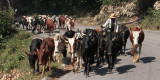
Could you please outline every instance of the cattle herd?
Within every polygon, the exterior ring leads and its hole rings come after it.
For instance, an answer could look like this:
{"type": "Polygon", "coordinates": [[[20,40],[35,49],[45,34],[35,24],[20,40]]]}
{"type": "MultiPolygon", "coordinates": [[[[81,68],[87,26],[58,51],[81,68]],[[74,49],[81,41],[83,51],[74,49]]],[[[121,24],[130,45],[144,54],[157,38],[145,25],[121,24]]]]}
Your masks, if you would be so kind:
{"type": "Polygon", "coordinates": [[[44,31],[46,28],[50,36],[51,31],[53,34],[53,30],[57,29],[56,28],[56,25],[59,25],[57,26],[59,29],[63,29],[65,28],[67,30],[72,30],[70,29],[74,28],[74,20],[71,16],[65,15],[58,15],[60,16],[52,15],[54,16],[48,15],[49,16],[45,15],[38,15],[34,16],[15,16],[13,20],[13,24],[16,24],[17,26],[21,26],[22,24],[23,28],[23,29],[30,30],[32,30],[32,34],[33,32],[34,34],[36,29],[37,33],[41,33],[42,31],[44,34],[44,31]]]}
{"type": "Polygon", "coordinates": [[[133,63],[135,63],[139,61],[141,52],[142,43],[144,39],[144,34],[143,29],[137,26],[129,29],[125,26],[124,25],[120,25],[118,33],[112,32],[109,28],[93,29],[87,29],[87,28],[83,31],[79,30],[75,31],[71,29],[74,28],[74,21],[71,17],[65,16],[54,16],[50,17],[42,16],[40,17],[38,16],[33,17],[18,17],[14,19],[14,23],[17,23],[26,27],[26,29],[32,29],[33,34],[36,29],[40,32],[45,32],[43,31],[46,27],[49,33],[56,29],[56,25],[58,22],[58,28],[60,29],[65,28],[66,30],[64,34],[58,34],[58,33],[54,35],[44,39],[33,39],[30,45],[30,53],[25,52],[28,56],[30,66],[33,70],[33,74],[34,72],[35,74],[35,65],[37,61],[37,69],[36,71],[39,72],[39,65],[42,65],[42,75],[44,75],[45,70],[45,66],[48,65],[50,71],[51,69],[51,62],[57,62],[57,65],[60,61],[59,59],[61,54],[63,54],[63,58],[67,58],[69,54],[70,56],[70,64],[72,67],[73,72],[78,73],[79,73],[82,68],[82,63],[84,63],[84,74],[88,77],[89,77],[89,73],[91,70],[91,65],[95,63],[96,63],[96,66],[100,66],[100,65],[104,64],[106,58],[108,65],[108,73],[112,73],[117,56],[118,52],[122,55],[126,55],[125,51],[127,40],[130,36],[130,40],[132,44],[132,46],[130,52],[133,56],[133,63]],[[139,47],[139,51],[137,51],[138,46],[139,47]],[[137,57],[135,56],[138,55],[137,57]]]}

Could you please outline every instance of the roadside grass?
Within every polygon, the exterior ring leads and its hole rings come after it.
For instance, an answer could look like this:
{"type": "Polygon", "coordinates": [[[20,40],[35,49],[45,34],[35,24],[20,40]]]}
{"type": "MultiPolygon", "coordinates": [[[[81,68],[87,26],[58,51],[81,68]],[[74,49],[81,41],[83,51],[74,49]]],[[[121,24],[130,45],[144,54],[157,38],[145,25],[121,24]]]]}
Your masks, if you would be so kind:
{"type": "Polygon", "coordinates": [[[11,72],[9,71],[15,68],[19,67],[20,62],[24,60],[25,59],[25,55],[23,54],[22,53],[22,49],[28,46],[29,45],[28,43],[32,40],[28,38],[32,35],[31,34],[23,31],[19,31],[18,33],[13,35],[12,37],[8,39],[5,39],[1,42],[3,42],[2,45],[3,43],[3,48],[1,48],[0,53],[0,60],[1,58],[0,63],[0,67],[1,65],[0,70],[1,70],[7,73],[11,72]]]}
{"type": "MultiPolygon", "coordinates": [[[[62,58],[62,54],[61,57],[59,65],[58,63],[56,63],[52,62],[52,71],[46,71],[44,76],[41,76],[42,68],[42,66],[40,66],[40,71],[39,69],[40,73],[38,74],[37,72],[34,76],[32,73],[32,70],[29,65],[28,57],[25,53],[25,51],[29,52],[29,47],[31,43],[32,39],[31,38],[32,34],[28,32],[22,30],[20,31],[16,34],[11,37],[12,38],[2,40],[0,44],[1,46],[2,44],[0,51],[0,71],[4,73],[2,74],[12,74],[12,70],[15,69],[21,72],[22,74],[23,75],[19,77],[18,80],[39,80],[45,77],[45,76],[49,76],[55,72],[55,74],[57,70],[61,70],[60,67],[63,62],[62,58]]],[[[61,73],[60,71],[59,74],[61,73]]],[[[18,74],[17,72],[16,74],[18,74]]],[[[46,67],[47,69],[47,66],[46,67]]],[[[58,72],[57,73],[58,75],[58,72]]]]}
{"type": "Polygon", "coordinates": [[[144,21],[143,19],[140,25],[141,26],[145,29],[154,30],[158,30],[158,27],[160,27],[160,22],[159,24],[160,20],[160,15],[159,17],[160,13],[160,10],[154,10],[150,8],[148,11],[148,14],[144,17],[144,21]]]}

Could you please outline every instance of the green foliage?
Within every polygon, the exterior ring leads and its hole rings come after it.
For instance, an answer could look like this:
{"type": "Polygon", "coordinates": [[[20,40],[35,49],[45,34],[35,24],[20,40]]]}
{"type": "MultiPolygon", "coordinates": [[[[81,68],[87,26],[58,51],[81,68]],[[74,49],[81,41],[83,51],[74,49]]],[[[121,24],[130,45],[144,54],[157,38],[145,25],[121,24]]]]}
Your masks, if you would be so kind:
{"type": "Polygon", "coordinates": [[[146,11],[150,8],[153,8],[154,3],[158,0],[137,0],[137,2],[136,2],[138,7],[141,11],[142,12],[144,13],[146,11]]]}
{"type": "Polygon", "coordinates": [[[142,20],[142,24],[145,28],[150,29],[156,29],[156,27],[160,25],[159,21],[160,23],[160,15],[159,17],[160,13],[160,10],[154,10],[151,8],[149,8],[148,13],[145,17],[143,21],[142,20]]]}
{"type": "Polygon", "coordinates": [[[12,24],[13,19],[12,21],[14,12],[12,9],[11,11],[7,9],[3,8],[0,8],[0,34],[2,37],[6,37],[8,35],[12,34],[16,32],[16,29],[11,26],[12,24]]]}
{"type": "Polygon", "coordinates": [[[0,60],[1,58],[0,63],[0,70],[6,71],[7,72],[14,68],[15,68],[19,67],[20,61],[24,60],[25,53],[24,55],[23,49],[29,46],[29,43],[27,42],[31,42],[31,39],[29,38],[31,35],[30,33],[22,31],[19,32],[12,37],[12,38],[7,40],[5,44],[4,42],[5,46],[5,48],[1,49],[0,52],[0,60]]]}
{"type": "Polygon", "coordinates": [[[135,1],[133,0],[103,0],[103,5],[111,5],[116,6],[124,4],[122,3],[128,2],[135,1]]]}
{"type": "Polygon", "coordinates": [[[102,3],[102,0],[59,0],[61,1],[57,0],[46,0],[48,1],[44,0],[12,0],[10,1],[13,8],[18,9],[18,11],[19,11],[21,15],[25,15],[40,14],[59,14],[57,15],[62,14],[66,14],[71,15],[84,13],[85,14],[86,12],[90,12],[94,10],[97,11],[99,10],[102,3]]]}
{"type": "Polygon", "coordinates": [[[7,36],[12,34],[15,33],[16,33],[16,29],[11,26],[12,24],[14,11],[12,9],[11,11],[5,8],[0,8],[0,35],[1,37],[0,38],[4,37],[8,37],[7,36]]]}

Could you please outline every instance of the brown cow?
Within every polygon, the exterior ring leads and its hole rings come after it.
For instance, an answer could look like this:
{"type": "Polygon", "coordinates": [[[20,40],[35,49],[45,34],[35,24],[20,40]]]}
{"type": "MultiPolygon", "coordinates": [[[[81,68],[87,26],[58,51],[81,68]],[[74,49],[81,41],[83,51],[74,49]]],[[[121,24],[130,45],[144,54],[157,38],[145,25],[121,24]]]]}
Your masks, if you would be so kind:
{"type": "Polygon", "coordinates": [[[65,21],[65,26],[66,30],[70,30],[74,28],[74,20],[70,18],[67,18],[65,21]]]}
{"type": "Polygon", "coordinates": [[[60,30],[63,26],[64,29],[65,24],[65,20],[66,18],[64,16],[60,15],[58,19],[59,21],[59,26],[58,26],[60,30]]]}
{"type": "Polygon", "coordinates": [[[51,31],[53,35],[53,30],[57,29],[56,28],[56,23],[51,19],[47,19],[46,23],[47,29],[49,33],[49,36],[51,31]]]}
{"type": "Polygon", "coordinates": [[[52,55],[53,55],[55,45],[54,44],[54,40],[51,38],[47,38],[43,40],[41,46],[40,45],[40,50],[37,52],[38,56],[39,64],[42,65],[42,75],[44,75],[44,70],[47,63],[48,61],[48,66],[50,71],[51,69],[51,62],[53,59],[52,55]]]}
{"type": "Polygon", "coordinates": [[[135,27],[131,29],[130,36],[130,40],[132,44],[132,47],[130,52],[131,52],[132,55],[133,53],[133,63],[135,63],[139,61],[141,52],[142,43],[144,39],[145,35],[142,29],[143,28],[135,27]],[[139,46],[139,50],[138,57],[136,57],[137,49],[139,46]]]}

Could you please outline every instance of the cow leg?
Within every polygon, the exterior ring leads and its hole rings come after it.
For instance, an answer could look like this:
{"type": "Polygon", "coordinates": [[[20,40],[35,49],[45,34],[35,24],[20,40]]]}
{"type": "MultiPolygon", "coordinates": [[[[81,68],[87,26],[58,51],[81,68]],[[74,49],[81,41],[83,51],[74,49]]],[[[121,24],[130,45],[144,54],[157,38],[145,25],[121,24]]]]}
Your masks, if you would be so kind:
{"type": "Polygon", "coordinates": [[[80,69],[82,69],[82,56],[80,56],[80,69]]]}
{"type": "Polygon", "coordinates": [[[76,67],[76,72],[79,73],[79,69],[78,71],[79,65],[79,56],[77,56],[76,67]]]}
{"type": "Polygon", "coordinates": [[[58,52],[57,61],[59,63],[60,63],[59,59],[60,55],[58,52]]]}
{"type": "Polygon", "coordinates": [[[112,62],[111,71],[112,73],[112,69],[115,68],[114,63],[115,65],[116,55],[113,55],[112,58],[112,62]]]}
{"type": "Polygon", "coordinates": [[[123,47],[124,47],[123,51],[125,56],[127,55],[125,52],[126,46],[126,42],[125,42],[123,47]]]}
{"type": "Polygon", "coordinates": [[[136,52],[134,52],[133,55],[133,63],[137,62],[136,61],[136,52]]]}
{"type": "Polygon", "coordinates": [[[99,66],[100,62],[99,57],[100,59],[100,51],[98,50],[97,58],[97,62],[96,66],[99,66]]]}
{"type": "Polygon", "coordinates": [[[140,58],[141,50],[142,44],[140,44],[139,47],[139,51],[138,55],[136,59],[136,62],[138,62],[140,58]]]}
{"type": "Polygon", "coordinates": [[[43,77],[45,69],[45,65],[42,65],[42,74],[41,74],[43,77]]]}
{"type": "Polygon", "coordinates": [[[39,74],[39,61],[37,61],[37,71],[39,74]]]}
{"type": "Polygon", "coordinates": [[[108,71],[110,75],[112,72],[111,68],[112,66],[112,56],[109,56],[109,64],[108,68],[109,70],[108,71]]]}
{"type": "Polygon", "coordinates": [[[71,63],[73,72],[74,70],[75,72],[74,65],[74,54],[72,52],[71,63]]]}
{"type": "Polygon", "coordinates": [[[35,74],[35,64],[33,67],[33,74],[35,74]]]}
{"type": "Polygon", "coordinates": [[[52,57],[50,57],[49,60],[48,64],[49,62],[49,71],[51,71],[51,63],[52,57]]]}
{"type": "Polygon", "coordinates": [[[84,75],[86,75],[87,71],[87,62],[85,57],[85,59],[83,58],[84,63],[85,67],[84,71],[84,75]]]}
{"type": "Polygon", "coordinates": [[[86,77],[89,77],[89,73],[91,69],[90,66],[90,58],[88,58],[87,69],[87,73],[86,77]]]}

